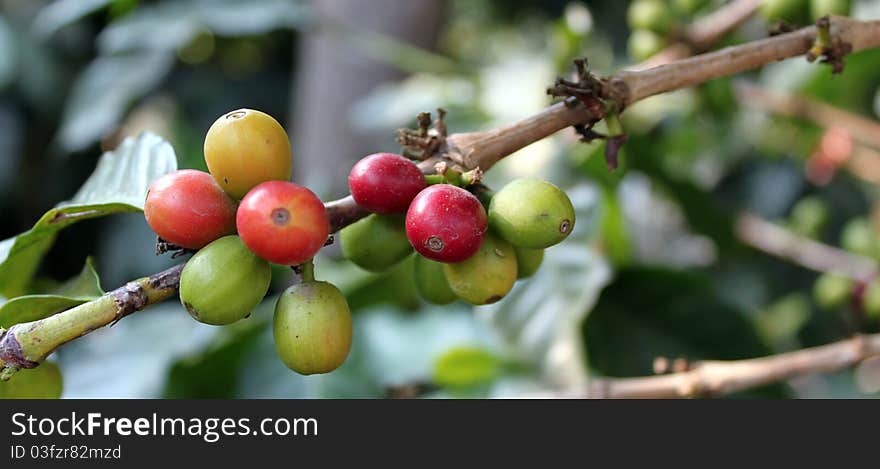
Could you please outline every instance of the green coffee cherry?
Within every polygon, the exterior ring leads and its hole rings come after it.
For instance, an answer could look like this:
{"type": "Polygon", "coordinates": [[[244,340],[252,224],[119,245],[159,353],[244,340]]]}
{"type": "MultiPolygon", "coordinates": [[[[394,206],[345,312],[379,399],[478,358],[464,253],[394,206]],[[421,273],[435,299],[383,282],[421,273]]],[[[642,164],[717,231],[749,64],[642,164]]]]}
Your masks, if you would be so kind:
{"type": "Polygon", "coordinates": [[[59,368],[54,362],[43,362],[35,368],[18,370],[7,382],[0,381],[0,399],[57,399],[61,397],[63,386],[63,378],[59,368]]]}
{"type": "Polygon", "coordinates": [[[445,275],[451,289],[459,298],[471,304],[480,305],[493,303],[504,297],[512,289],[517,277],[517,264],[516,255],[512,245],[492,234],[488,234],[477,253],[472,257],[460,263],[448,264],[443,265],[445,275]]]}
{"type": "Polygon", "coordinates": [[[628,53],[634,59],[638,61],[644,61],[661,51],[665,46],[665,39],[659,35],[651,31],[640,29],[632,31],[629,36],[627,44],[628,53]]]}
{"type": "Polygon", "coordinates": [[[348,356],[352,339],[352,321],[350,311],[345,297],[333,284],[321,281],[306,281],[290,287],[282,294],[276,305],[274,316],[274,337],[277,353],[288,368],[304,375],[329,372],[339,367],[348,356]]]}
{"type": "Polygon", "coordinates": [[[516,254],[517,264],[517,279],[523,279],[532,276],[538,269],[543,261],[544,253],[544,249],[532,249],[513,246],[516,254]]]}
{"type": "Polygon", "coordinates": [[[850,14],[851,6],[851,0],[810,0],[810,8],[811,16],[814,21],[826,15],[834,15],[847,16],[850,14]]]}
{"type": "Polygon", "coordinates": [[[384,272],[401,261],[413,251],[406,234],[403,215],[379,215],[373,214],[341,230],[340,235],[344,256],[358,266],[368,271],[375,272],[384,272]]]}
{"type": "Polygon", "coordinates": [[[829,211],[827,205],[824,201],[819,198],[814,196],[802,198],[793,208],[790,215],[789,224],[792,230],[797,233],[807,237],[816,238],[820,236],[829,219],[829,211]]]}
{"type": "Polygon", "coordinates": [[[575,213],[571,202],[564,192],[551,183],[535,179],[518,179],[509,183],[492,197],[488,213],[490,226],[504,239],[517,246],[536,249],[549,247],[562,241],[571,233],[575,222],[575,213]]]}
{"type": "Polygon", "coordinates": [[[849,278],[840,274],[830,273],[824,273],[816,279],[813,288],[813,293],[816,303],[823,308],[828,310],[836,308],[844,304],[850,298],[854,291],[854,282],[849,278]]]}
{"type": "Polygon", "coordinates": [[[880,240],[871,223],[867,218],[859,217],[850,220],[844,227],[841,233],[841,246],[845,249],[856,254],[871,257],[876,257],[880,252],[880,240]]]}
{"type": "Polygon", "coordinates": [[[779,21],[784,21],[796,25],[802,25],[808,23],[808,13],[809,11],[808,0],[765,0],[762,4],[760,10],[761,15],[767,20],[772,22],[779,21]]]}
{"type": "Polygon", "coordinates": [[[872,280],[865,288],[862,299],[862,304],[864,312],[870,317],[875,318],[880,318],[880,280],[872,280]]]}
{"type": "Polygon", "coordinates": [[[708,4],[708,0],[673,0],[673,6],[676,10],[682,14],[687,15],[692,15],[697,12],[701,9],[708,4]]]}
{"type": "Polygon", "coordinates": [[[640,29],[649,30],[659,34],[665,34],[670,31],[674,23],[675,19],[669,6],[662,0],[635,0],[629,7],[627,14],[628,23],[631,29],[640,29]]]}
{"type": "Polygon", "coordinates": [[[259,303],[267,292],[271,278],[271,268],[267,262],[253,254],[243,243],[238,236],[232,235],[215,240],[196,253],[186,264],[181,275],[180,284],[180,301],[193,318],[203,323],[215,325],[223,325],[235,322],[247,316],[259,303]]]}
{"type": "Polygon", "coordinates": [[[414,275],[416,287],[419,293],[427,302],[440,305],[444,305],[454,302],[457,298],[456,294],[451,290],[444,274],[443,263],[438,262],[427,259],[421,256],[416,256],[414,266],[414,275]]]}

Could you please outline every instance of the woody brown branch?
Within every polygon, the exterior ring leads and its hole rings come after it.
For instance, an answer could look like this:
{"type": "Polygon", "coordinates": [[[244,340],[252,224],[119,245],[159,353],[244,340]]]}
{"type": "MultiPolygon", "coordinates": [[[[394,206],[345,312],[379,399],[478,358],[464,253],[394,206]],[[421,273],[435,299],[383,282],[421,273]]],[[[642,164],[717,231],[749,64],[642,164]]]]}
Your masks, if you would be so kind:
{"type": "Polygon", "coordinates": [[[656,376],[625,378],[603,378],[593,380],[585,393],[570,397],[591,398],[684,398],[721,396],[810,374],[838,371],[854,366],[871,357],[880,356],[880,334],[856,336],[839,342],[760,358],[730,361],[706,361],[690,363],[686,371],[656,376]]]}

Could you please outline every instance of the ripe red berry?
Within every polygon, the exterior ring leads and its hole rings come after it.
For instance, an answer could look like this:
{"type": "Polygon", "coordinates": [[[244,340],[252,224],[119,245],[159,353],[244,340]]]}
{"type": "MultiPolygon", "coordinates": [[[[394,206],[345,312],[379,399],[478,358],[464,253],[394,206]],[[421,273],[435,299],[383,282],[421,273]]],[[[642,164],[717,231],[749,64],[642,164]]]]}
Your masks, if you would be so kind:
{"type": "Polygon", "coordinates": [[[406,218],[407,237],[416,251],[426,258],[445,263],[461,262],[473,256],[481,246],[487,230],[487,215],[479,200],[471,193],[458,187],[446,184],[437,184],[429,187],[420,192],[411,203],[406,218]]]}
{"type": "Polygon", "coordinates": [[[329,224],[324,206],[320,199],[307,188],[284,181],[267,181],[252,188],[241,201],[236,218],[239,235],[246,246],[258,256],[273,263],[285,265],[297,265],[311,259],[325,243],[329,234],[329,224]]]}
{"type": "Polygon", "coordinates": [[[195,170],[181,170],[161,176],[150,185],[143,210],[146,220],[155,233],[167,242],[189,249],[198,249],[223,236],[234,233],[236,211],[235,202],[223,191],[210,174],[195,170]]]}
{"type": "Polygon", "coordinates": [[[416,195],[426,187],[425,177],[413,162],[399,155],[388,153],[376,153],[365,157],[355,164],[349,175],[349,185],[350,191],[357,204],[372,212],[381,213],[405,213],[410,203],[416,195]]]}

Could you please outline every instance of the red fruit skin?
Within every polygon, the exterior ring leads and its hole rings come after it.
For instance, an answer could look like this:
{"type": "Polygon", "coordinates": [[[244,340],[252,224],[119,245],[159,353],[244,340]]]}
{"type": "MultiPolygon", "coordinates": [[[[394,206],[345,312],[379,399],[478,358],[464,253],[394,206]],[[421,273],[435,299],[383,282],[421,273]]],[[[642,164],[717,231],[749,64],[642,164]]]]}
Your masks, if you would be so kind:
{"type": "Polygon", "coordinates": [[[237,212],[236,219],[239,236],[247,247],[256,255],[270,262],[283,265],[298,265],[312,258],[324,245],[329,235],[329,223],[324,206],[320,199],[307,188],[285,181],[267,181],[256,186],[248,192],[241,201],[237,212]]]}
{"type": "Polygon", "coordinates": [[[400,155],[389,153],[377,153],[366,156],[356,163],[349,174],[349,185],[350,191],[357,204],[371,212],[387,214],[394,213],[405,213],[414,197],[427,186],[425,177],[414,163],[400,155]]]}
{"type": "Polygon", "coordinates": [[[167,242],[189,249],[198,249],[219,238],[235,232],[236,204],[208,173],[195,170],[180,170],[162,176],[154,181],[149,188],[144,207],[144,213],[147,223],[156,234],[167,242]]]}
{"type": "Polygon", "coordinates": [[[467,191],[458,187],[446,184],[431,185],[419,193],[411,203],[406,216],[406,230],[409,241],[417,252],[428,259],[448,263],[461,262],[473,256],[481,246],[487,230],[487,215],[482,205],[474,195],[467,191]]]}

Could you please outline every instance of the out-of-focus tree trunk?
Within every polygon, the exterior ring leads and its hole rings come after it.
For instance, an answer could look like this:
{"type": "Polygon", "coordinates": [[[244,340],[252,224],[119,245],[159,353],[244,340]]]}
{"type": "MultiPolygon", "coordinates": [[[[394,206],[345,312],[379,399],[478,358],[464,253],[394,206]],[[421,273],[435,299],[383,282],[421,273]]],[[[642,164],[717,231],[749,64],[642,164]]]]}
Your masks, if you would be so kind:
{"type": "Polygon", "coordinates": [[[350,124],[350,108],[360,98],[384,82],[401,79],[402,73],[387,64],[369,58],[347,37],[339,33],[338,27],[376,31],[430,50],[436,42],[443,16],[444,0],[312,0],[312,6],[318,20],[317,27],[303,34],[298,52],[296,76],[291,106],[292,148],[294,155],[294,180],[306,185],[323,197],[337,197],[347,192],[347,176],[352,164],[361,157],[372,152],[394,149],[379,148],[388,136],[366,135],[355,131],[350,124]]]}

